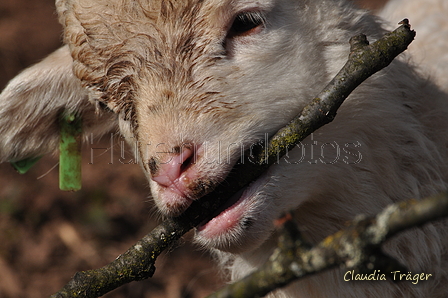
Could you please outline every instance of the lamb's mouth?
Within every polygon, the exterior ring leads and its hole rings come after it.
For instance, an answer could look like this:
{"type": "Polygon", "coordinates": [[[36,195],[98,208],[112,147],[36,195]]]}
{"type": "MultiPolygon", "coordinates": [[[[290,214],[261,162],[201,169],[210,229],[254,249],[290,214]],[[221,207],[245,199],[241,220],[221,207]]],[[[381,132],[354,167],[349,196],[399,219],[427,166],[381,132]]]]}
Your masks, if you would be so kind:
{"type": "MultiPolygon", "coordinates": [[[[247,187],[240,190],[232,196],[215,211],[206,219],[199,224],[196,228],[199,233],[204,234],[208,237],[213,237],[222,234],[231,229],[235,226],[239,224],[244,214],[244,208],[237,208],[240,204],[245,198],[244,193],[247,187]]],[[[246,226],[250,226],[244,223],[242,223],[246,226]]]]}

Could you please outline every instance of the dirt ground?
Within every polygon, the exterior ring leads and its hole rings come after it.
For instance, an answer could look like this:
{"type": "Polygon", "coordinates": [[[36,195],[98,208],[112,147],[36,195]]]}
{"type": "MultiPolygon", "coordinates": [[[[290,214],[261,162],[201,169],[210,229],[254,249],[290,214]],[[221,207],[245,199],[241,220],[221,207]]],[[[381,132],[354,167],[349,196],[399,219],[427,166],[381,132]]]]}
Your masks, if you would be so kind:
{"type": "MultiPolygon", "coordinates": [[[[130,153],[125,151],[122,158],[120,138],[112,140],[107,136],[100,141],[85,145],[83,149],[83,189],[78,192],[63,192],[58,189],[57,157],[46,156],[25,175],[18,175],[9,164],[0,164],[0,298],[32,298],[47,297],[61,288],[75,272],[100,267],[110,262],[153,228],[159,219],[150,198],[147,183],[138,166],[130,163],[130,153]]],[[[0,89],[22,69],[40,60],[61,45],[61,30],[54,12],[54,0],[0,0],[0,89]]],[[[202,297],[218,288],[223,282],[209,255],[190,244],[188,234],[180,246],[159,258],[155,276],[151,279],[126,285],[104,296],[112,298],[202,297]]],[[[374,9],[380,7],[385,0],[359,1],[361,5],[374,9]]]]}

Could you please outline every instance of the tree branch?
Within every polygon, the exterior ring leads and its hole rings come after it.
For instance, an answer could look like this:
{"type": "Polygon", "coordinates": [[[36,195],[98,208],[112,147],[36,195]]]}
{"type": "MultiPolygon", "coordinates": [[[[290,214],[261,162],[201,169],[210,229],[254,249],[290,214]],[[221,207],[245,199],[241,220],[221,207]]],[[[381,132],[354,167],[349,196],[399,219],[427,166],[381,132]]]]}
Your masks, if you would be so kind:
{"type": "MultiPolygon", "coordinates": [[[[339,266],[344,266],[348,268],[356,268],[362,272],[369,272],[368,268],[376,268],[384,272],[390,272],[394,271],[409,272],[399,262],[381,252],[380,245],[401,231],[435,220],[448,216],[448,191],[419,201],[412,200],[391,205],[375,216],[368,218],[364,217],[354,220],[350,226],[328,237],[312,248],[303,240],[291,216],[287,218],[278,242],[278,246],[267,262],[257,271],[209,296],[207,298],[238,298],[261,297],[274,290],[298,279],[339,266]]],[[[396,282],[393,275],[388,278],[396,282]]]]}
{"type": "Polygon", "coordinates": [[[416,35],[406,21],[398,28],[369,46],[364,34],[350,40],[351,50],[348,61],[332,81],[311,102],[304,110],[285,127],[278,132],[270,141],[267,149],[246,158],[245,162],[234,166],[233,175],[226,178],[226,182],[217,187],[213,192],[196,201],[179,217],[166,220],[126,252],[111,263],[101,268],[77,273],[71,281],[62,289],[51,297],[98,297],[126,283],[151,277],[155,269],[154,262],[158,255],[172,243],[198,224],[207,219],[206,215],[210,215],[234,194],[254,180],[281,156],[318,128],[332,121],[336,115],[336,111],[342,103],[355,88],[371,75],[390,64],[395,57],[406,49],[416,35]]]}

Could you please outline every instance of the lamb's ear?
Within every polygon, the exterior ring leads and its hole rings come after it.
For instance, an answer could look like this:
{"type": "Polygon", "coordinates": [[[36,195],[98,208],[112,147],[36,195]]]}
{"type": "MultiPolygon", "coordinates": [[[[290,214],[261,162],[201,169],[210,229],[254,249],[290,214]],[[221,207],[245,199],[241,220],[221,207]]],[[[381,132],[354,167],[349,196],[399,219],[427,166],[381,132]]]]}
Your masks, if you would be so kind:
{"type": "Polygon", "coordinates": [[[53,53],[41,62],[23,71],[10,82],[0,95],[0,162],[13,161],[36,157],[55,151],[58,147],[59,137],[59,118],[64,111],[75,112],[79,113],[83,120],[83,132],[87,135],[108,132],[116,123],[116,116],[111,113],[98,114],[94,105],[89,102],[87,90],[81,86],[79,79],[74,76],[72,69],[73,60],[70,55],[68,47],[64,46],[53,53]]]}
{"type": "MultiPolygon", "coordinates": [[[[152,34],[158,31],[144,20],[158,16],[148,13],[155,8],[146,10],[139,1],[129,1],[124,6],[121,0],[55,0],[60,23],[64,26],[64,41],[70,48],[73,59],[73,73],[82,81],[82,85],[90,90],[91,98],[99,101],[105,105],[111,110],[121,115],[126,119],[133,119],[134,108],[133,104],[137,82],[140,78],[141,70],[145,65],[145,56],[158,51],[151,47],[152,34]],[[145,32],[144,37],[138,32],[145,32]]],[[[157,1],[150,1],[143,6],[150,5],[148,7],[164,5],[157,1]]]]}

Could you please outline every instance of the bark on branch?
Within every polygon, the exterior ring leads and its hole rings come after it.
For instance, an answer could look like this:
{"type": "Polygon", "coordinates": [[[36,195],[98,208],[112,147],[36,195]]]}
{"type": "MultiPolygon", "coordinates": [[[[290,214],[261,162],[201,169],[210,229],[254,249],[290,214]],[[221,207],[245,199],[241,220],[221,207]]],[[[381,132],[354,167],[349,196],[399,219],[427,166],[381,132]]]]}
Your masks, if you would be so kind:
{"type": "Polygon", "coordinates": [[[398,28],[369,46],[365,34],[350,39],[351,51],[348,61],[336,76],[311,102],[304,110],[285,127],[278,132],[269,142],[267,149],[248,157],[244,163],[236,165],[231,176],[211,193],[194,202],[186,212],[179,217],[167,220],[162,223],[132,247],[125,253],[109,264],[101,268],[77,273],[69,283],[62,289],[50,297],[98,297],[126,283],[151,277],[155,270],[154,263],[158,255],[172,243],[198,224],[207,219],[206,215],[210,214],[235,193],[254,180],[279,158],[314,131],[333,120],[340,105],[357,86],[374,73],[390,64],[396,56],[403,52],[412,41],[416,34],[406,21],[398,28]]]}

